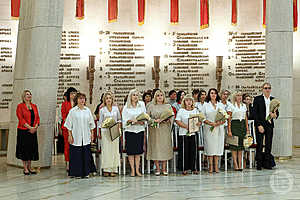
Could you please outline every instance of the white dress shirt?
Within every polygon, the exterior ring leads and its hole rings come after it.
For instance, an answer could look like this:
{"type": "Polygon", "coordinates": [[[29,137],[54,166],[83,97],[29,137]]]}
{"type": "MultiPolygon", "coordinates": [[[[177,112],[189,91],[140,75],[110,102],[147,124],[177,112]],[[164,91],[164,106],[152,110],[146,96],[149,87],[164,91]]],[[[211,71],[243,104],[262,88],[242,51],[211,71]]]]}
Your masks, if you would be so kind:
{"type": "Polygon", "coordinates": [[[122,113],[122,123],[124,131],[132,132],[137,133],[142,132],[140,131],[145,131],[145,125],[133,124],[135,125],[126,126],[127,121],[129,120],[133,120],[139,115],[142,113],[146,113],[146,108],[144,102],[140,101],[138,101],[137,105],[134,109],[133,107],[129,108],[128,109],[127,103],[124,107],[122,113]]]}
{"type": "MultiPolygon", "coordinates": [[[[176,119],[174,120],[180,121],[187,125],[188,125],[188,119],[189,119],[191,114],[198,114],[199,112],[197,108],[194,108],[194,109],[190,111],[183,108],[180,108],[176,116],[176,119]]],[[[184,128],[180,127],[179,128],[179,135],[182,136],[186,135],[188,132],[188,130],[184,128]]],[[[193,135],[195,135],[195,133],[190,134],[193,135]]]]}
{"type": "Polygon", "coordinates": [[[121,122],[121,116],[119,110],[117,106],[112,106],[112,108],[111,113],[106,106],[102,108],[101,108],[99,112],[99,123],[98,123],[100,128],[101,128],[102,131],[107,131],[107,128],[102,128],[102,124],[104,120],[111,117],[112,118],[118,123],[119,122],[121,122]]]}
{"type": "Polygon", "coordinates": [[[264,97],[266,109],[266,119],[268,117],[270,110],[269,111],[270,105],[270,99],[271,95],[268,99],[267,97],[263,95],[264,97]]]}
{"type": "Polygon", "coordinates": [[[64,125],[68,130],[72,131],[72,135],[75,142],[71,145],[78,146],[83,146],[87,145],[91,143],[91,130],[95,128],[96,127],[95,125],[93,116],[89,108],[85,106],[83,107],[85,108],[81,109],[78,106],[74,107],[70,110],[65,123],[64,125]]]}
{"type": "Polygon", "coordinates": [[[245,104],[240,104],[240,106],[239,108],[237,104],[234,104],[232,108],[232,120],[239,120],[241,121],[246,119],[246,116],[247,108],[245,104]]]}

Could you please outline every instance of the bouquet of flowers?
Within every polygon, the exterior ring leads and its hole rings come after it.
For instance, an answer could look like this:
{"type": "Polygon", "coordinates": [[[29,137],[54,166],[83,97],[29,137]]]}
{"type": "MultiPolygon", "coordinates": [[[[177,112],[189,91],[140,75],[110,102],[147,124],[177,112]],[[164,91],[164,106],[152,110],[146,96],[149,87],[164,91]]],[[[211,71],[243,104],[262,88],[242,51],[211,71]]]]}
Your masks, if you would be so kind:
{"type": "MultiPolygon", "coordinates": [[[[216,117],[215,118],[215,122],[225,122],[229,117],[229,116],[225,110],[219,108],[217,111],[216,117]]],[[[210,128],[211,133],[214,129],[213,125],[211,128],[210,126],[210,128]]]]}
{"type": "MultiPolygon", "coordinates": [[[[276,99],[273,99],[270,103],[269,107],[269,111],[273,113],[277,111],[280,106],[280,101],[276,99]]],[[[271,119],[270,113],[266,118],[267,121],[270,121],[271,119]]]]}
{"type": "MultiPolygon", "coordinates": [[[[146,113],[142,112],[144,113],[142,113],[136,117],[136,121],[150,121],[151,120],[150,116],[146,113]]],[[[126,125],[126,126],[130,126],[133,124],[131,122],[127,122],[126,125]]]]}
{"type": "Polygon", "coordinates": [[[159,119],[161,120],[160,122],[156,122],[152,119],[151,118],[150,123],[151,127],[158,128],[160,123],[166,121],[172,117],[174,116],[174,114],[172,110],[170,109],[166,109],[168,110],[163,111],[160,116],[159,119]]]}
{"type": "Polygon", "coordinates": [[[104,128],[109,128],[113,127],[116,123],[116,121],[111,117],[107,118],[103,121],[103,122],[101,127],[104,128]]]}

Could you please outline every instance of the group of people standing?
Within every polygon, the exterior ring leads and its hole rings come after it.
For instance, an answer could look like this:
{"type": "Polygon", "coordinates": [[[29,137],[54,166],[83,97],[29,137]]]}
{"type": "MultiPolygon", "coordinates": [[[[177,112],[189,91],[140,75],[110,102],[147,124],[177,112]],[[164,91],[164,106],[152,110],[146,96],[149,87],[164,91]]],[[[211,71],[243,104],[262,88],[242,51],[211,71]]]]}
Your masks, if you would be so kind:
{"type": "MultiPolygon", "coordinates": [[[[65,94],[66,100],[61,104],[62,127],[65,145],[64,151],[66,166],[69,176],[78,177],[85,177],[96,171],[90,145],[94,138],[93,130],[98,127],[101,133],[97,136],[101,139],[101,168],[104,176],[116,176],[120,165],[120,138],[114,140],[110,137],[108,129],[101,126],[107,118],[113,118],[122,132],[125,136],[125,149],[131,169],[130,176],[142,176],[140,169],[141,154],[146,153],[146,159],[154,161],[155,169],[155,175],[168,175],[167,168],[167,161],[173,159],[173,145],[172,134],[175,134],[178,141],[178,167],[185,176],[189,171],[194,174],[198,174],[197,159],[197,149],[199,145],[199,138],[203,138],[204,154],[208,162],[208,173],[219,172],[219,160],[224,151],[225,136],[230,137],[238,137],[238,145],[230,145],[235,170],[242,170],[242,153],[244,149],[243,142],[244,136],[249,135],[248,118],[255,121],[257,144],[256,158],[258,171],[264,168],[271,169],[274,165],[274,160],[271,154],[271,149],[274,123],[273,119],[277,118],[279,113],[269,113],[270,101],[274,98],[270,96],[271,88],[270,83],[264,83],[262,87],[263,94],[255,97],[253,103],[250,95],[235,92],[232,96],[232,101],[229,100],[230,93],[227,89],[219,92],[214,88],[209,89],[207,93],[203,90],[193,90],[192,96],[182,91],[170,91],[168,101],[163,91],[159,89],[145,92],[140,101],[140,93],[136,90],[131,90],[125,100],[123,108],[114,103],[114,95],[110,92],[104,93],[95,113],[97,117],[96,124],[90,110],[86,105],[86,96],[73,88],[69,88],[65,94]],[[204,119],[196,124],[203,131],[189,133],[188,122],[191,115],[204,114],[204,119]],[[158,126],[153,126],[146,121],[139,121],[135,118],[143,113],[147,113],[158,126]],[[226,111],[230,117],[225,121],[214,121],[219,110],[226,111]],[[161,120],[162,112],[173,112],[174,116],[165,120],[161,120]],[[271,123],[265,119],[269,114],[272,118],[271,123]],[[265,150],[262,154],[264,136],[265,138],[265,150]]],[[[22,96],[23,102],[17,106],[17,115],[19,120],[16,157],[24,161],[24,175],[32,173],[30,161],[38,159],[37,136],[37,131],[39,124],[39,118],[37,106],[31,103],[31,94],[27,89],[22,96]]]]}

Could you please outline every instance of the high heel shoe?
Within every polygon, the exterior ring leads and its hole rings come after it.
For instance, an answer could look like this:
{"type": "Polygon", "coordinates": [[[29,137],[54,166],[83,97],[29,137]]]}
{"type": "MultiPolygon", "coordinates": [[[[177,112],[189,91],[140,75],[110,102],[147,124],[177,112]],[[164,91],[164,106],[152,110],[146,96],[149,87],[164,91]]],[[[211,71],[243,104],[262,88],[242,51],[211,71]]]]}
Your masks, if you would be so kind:
{"type": "Polygon", "coordinates": [[[25,172],[25,170],[23,170],[23,174],[26,175],[30,175],[30,172],[25,172]]]}
{"type": "Polygon", "coordinates": [[[28,169],[29,173],[34,175],[38,173],[36,171],[32,171],[28,169]]]}

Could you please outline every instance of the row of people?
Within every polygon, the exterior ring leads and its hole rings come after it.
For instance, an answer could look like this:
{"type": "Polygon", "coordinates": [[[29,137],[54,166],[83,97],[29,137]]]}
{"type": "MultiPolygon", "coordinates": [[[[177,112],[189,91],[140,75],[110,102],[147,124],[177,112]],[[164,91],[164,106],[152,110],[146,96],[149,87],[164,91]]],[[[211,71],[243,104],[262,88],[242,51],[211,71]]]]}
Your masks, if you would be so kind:
{"type": "MultiPolygon", "coordinates": [[[[153,100],[145,105],[144,101],[139,101],[139,92],[135,90],[130,91],[125,105],[121,113],[119,109],[114,103],[113,94],[107,92],[103,97],[103,104],[99,110],[99,127],[107,117],[112,117],[118,122],[118,126],[123,127],[123,132],[126,140],[125,145],[131,169],[131,176],[142,176],[139,170],[141,154],[146,150],[148,160],[154,160],[156,167],[156,174],[160,174],[159,161],[162,161],[162,173],[167,176],[166,161],[173,158],[173,149],[171,135],[173,123],[172,118],[161,123],[159,117],[163,111],[173,109],[175,114],[175,122],[178,132],[179,161],[178,165],[186,175],[188,170],[198,173],[195,166],[196,156],[196,134],[187,135],[188,131],[187,121],[190,115],[202,112],[205,116],[205,120],[196,125],[203,126],[204,152],[209,161],[209,172],[219,172],[218,164],[219,158],[224,152],[224,136],[238,136],[240,145],[230,147],[233,152],[235,170],[241,168],[241,151],[243,147],[242,141],[245,135],[249,133],[247,119],[249,110],[246,105],[242,103],[242,94],[238,92],[234,94],[233,103],[228,102],[229,91],[225,90],[221,92],[221,98],[216,89],[212,88],[207,92],[201,91],[196,95],[187,95],[182,91],[170,93],[169,97],[176,93],[176,101],[167,102],[164,92],[158,89],[154,93],[153,100]],[[134,120],[137,116],[143,112],[147,113],[160,124],[159,128],[148,126],[149,134],[147,151],[146,146],[146,123],[134,120]],[[215,117],[219,108],[230,113],[231,119],[227,122],[215,122],[215,117]],[[213,132],[210,127],[214,127],[213,132]]],[[[95,124],[91,111],[85,106],[86,96],[77,92],[75,88],[70,88],[67,92],[67,100],[62,104],[61,111],[63,122],[63,133],[65,140],[65,158],[70,176],[84,177],[95,170],[90,150],[90,144],[93,140],[95,124]]],[[[38,160],[36,132],[39,125],[39,118],[36,105],[31,103],[31,93],[27,89],[22,96],[23,103],[19,104],[17,110],[17,115],[19,119],[18,130],[17,149],[16,154],[17,158],[22,159],[24,164],[24,175],[32,173],[30,160],[38,160]],[[35,139],[27,138],[32,135],[35,139]]],[[[271,150],[272,137],[274,124],[273,119],[278,117],[278,113],[270,113],[272,118],[271,123],[266,123],[265,117],[260,117],[269,113],[268,106],[271,99],[270,95],[271,87],[269,83],[264,83],[263,88],[263,94],[254,99],[253,108],[253,115],[256,127],[257,138],[257,170],[263,167],[270,168],[272,159],[271,150]],[[266,144],[264,156],[262,156],[262,144],[263,132],[266,136],[266,144]],[[270,161],[263,165],[266,159],[270,161]]],[[[102,167],[105,176],[115,176],[120,163],[119,140],[112,141],[108,136],[108,130],[101,127],[102,167]]]]}

